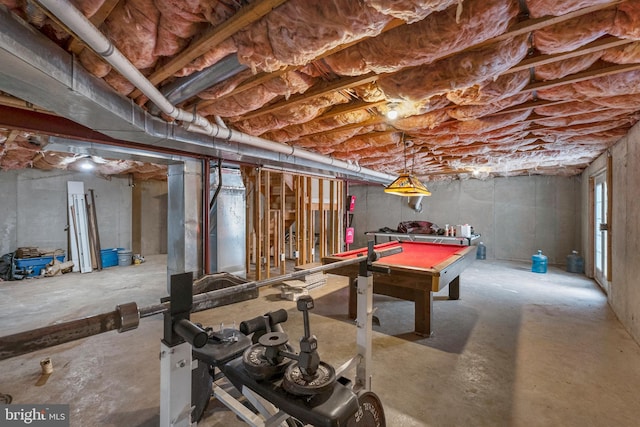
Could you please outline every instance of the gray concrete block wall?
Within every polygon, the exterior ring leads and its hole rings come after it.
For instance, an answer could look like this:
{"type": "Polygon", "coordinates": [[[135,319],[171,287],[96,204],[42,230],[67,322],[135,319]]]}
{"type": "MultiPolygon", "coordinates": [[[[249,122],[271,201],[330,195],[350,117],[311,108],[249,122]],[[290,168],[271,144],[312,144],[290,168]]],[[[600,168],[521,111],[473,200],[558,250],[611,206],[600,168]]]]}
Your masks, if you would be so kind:
{"type": "Polygon", "coordinates": [[[44,171],[33,169],[26,169],[18,171],[0,171],[0,189],[2,193],[2,203],[0,203],[0,232],[2,232],[1,253],[13,252],[19,246],[33,246],[50,249],[60,248],[67,251],[68,241],[66,228],[68,223],[67,208],[67,181],[83,181],[86,193],[90,189],[94,190],[98,222],[102,248],[120,247],[131,248],[131,190],[128,179],[113,177],[108,180],[89,174],[61,171],[44,171]]]}
{"type": "Polygon", "coordinates": [[[141,251],[143,255],[158,254],[167,254],[167,214],[168,190],[166,181],[140,181],[135,184],[141,187],[141,207],[142,211],[141,218],[141,251]]]}
{"type": "Polygon", "coordinates": [[[16,209],[17,201],[17,183],[18,171],[8,171],[6,172],[0,172],[0,255],[11,252],[16,249],[12,245],[16,242],[17,236],[17,213],[16,209]]]}
{"type": "Polygon", "coordinates": [[[356,247],[366,244],[365,231],[374,231],[386,226],[395,229],[400,221],[419,220],[430,221],[442,227],[446,224],[470,224],[482,235],[481,239],[487,247],[487,259],[521,260],[530,261],[531,257],[538,249],[542,249],[552,264],[564,264],[571,249],[580,247],[581,242],[580,227],[580,177],[554,177],[532,176],[489,179],[426,183],[433,196],[423,198],[423,211],[419,214],[410,207],[407,198],[385,194],[380,186],[360,186],[352,185],[349,192],[358,196],[353,224],[356,229],[356,247]]]}

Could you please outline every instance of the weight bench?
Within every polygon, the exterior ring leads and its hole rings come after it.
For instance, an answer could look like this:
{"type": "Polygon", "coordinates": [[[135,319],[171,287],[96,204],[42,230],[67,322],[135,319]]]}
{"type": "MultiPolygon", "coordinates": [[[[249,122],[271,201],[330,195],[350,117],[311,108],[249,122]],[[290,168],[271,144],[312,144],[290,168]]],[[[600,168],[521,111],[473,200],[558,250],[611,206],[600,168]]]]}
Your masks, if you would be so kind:
{"type": "Polygon", "coordinates": [[[202,415],[212,395],[224,404],[251,426],[267,427],[285,425],[291,427],[298,427],[308,424],[320,427],[385,427],[385,419],[381,401],[371,390],[372,293],[373,283],[371,272],[377,271],[372,261],[392,253],[377,254],[370,243],[367,256],[357,260],[360,265],[358,281],[358,309],[356,345],[357,354],[337,369],[319,359],[317,338],[310,333],[309,312],[314,306],[313,298],[305,296],[297,300],[297,309],[303,313],[304,336],[300,338],[298,354],[288,343],[288,338],[279,324],[287,320],[287,312],[281,309],[241,323],[239,331],[234,329],[222,329],[218,332],[207,331],[188,320],[193,305],[189,277],[174,274],[171,279],[171,304],[168,311],[164,312],[165,333],[161,345],[161,396],[160,415],[161,427],[189,427],[194,425],[202,415]],[[246,406],[216,383],[224,378],[245,396],[251,405],[246,406]],[[341,375],[354,367],[356,372],[354,384],[341,375]]]}

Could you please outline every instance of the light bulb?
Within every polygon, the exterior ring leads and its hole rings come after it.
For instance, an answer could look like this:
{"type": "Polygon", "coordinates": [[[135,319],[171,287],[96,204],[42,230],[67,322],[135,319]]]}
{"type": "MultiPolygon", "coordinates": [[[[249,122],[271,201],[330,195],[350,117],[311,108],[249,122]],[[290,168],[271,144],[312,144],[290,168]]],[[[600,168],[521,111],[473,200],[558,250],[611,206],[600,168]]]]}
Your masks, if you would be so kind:
{"type": "Polygon", "coordinates": [[[90,170],[91,170],[94,168],[94,164],[88,159],[83,159],[80,163],[80,168],[87,171],[90,170]]]}

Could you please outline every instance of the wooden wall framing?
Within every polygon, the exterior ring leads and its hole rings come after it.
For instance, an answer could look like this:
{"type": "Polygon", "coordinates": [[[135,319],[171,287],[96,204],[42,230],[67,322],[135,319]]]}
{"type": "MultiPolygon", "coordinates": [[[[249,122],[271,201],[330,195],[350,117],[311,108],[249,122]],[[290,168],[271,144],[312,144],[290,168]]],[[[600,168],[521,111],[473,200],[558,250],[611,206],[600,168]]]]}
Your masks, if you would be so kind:
{"type": "Polygon", "coordinates": [[[321,257],[344,250],[343,216],[345,203],[344,182],[340,180],[301,175],[265,169],[247,167],[242,169],[247,195],[247,212],[246,243],[247,247],[246,268],[247,273],[254,271],[256,280],[268,278],[275,274],[286,274],[288,259],[290,264],[301,265],[320,261],[321,257]]]}

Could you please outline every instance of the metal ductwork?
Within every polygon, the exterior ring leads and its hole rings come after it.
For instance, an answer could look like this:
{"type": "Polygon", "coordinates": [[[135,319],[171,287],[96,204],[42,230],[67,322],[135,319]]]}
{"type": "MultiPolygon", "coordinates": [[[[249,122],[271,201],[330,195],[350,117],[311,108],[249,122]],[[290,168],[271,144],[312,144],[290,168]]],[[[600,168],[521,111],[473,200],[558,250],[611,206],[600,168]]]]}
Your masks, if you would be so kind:
{"type": "Polygon", "coordinates": [[[128,64],[127,78],[164,112],[177,120],[188,123],[188,129],[167,122],[146,112],[131,100],[118,94],[103,81],[91,75],[67,52],[0,5],[0,90],[25,100],[115,139],[143,144],[153,151],[154,147],[170,148],[197,155],[221,158],[229,161],[296,169],[302,172],[332,174],[336,177],[374,183],[388,184],[395,176],[363,168],[356,164],[341,161],[315,153],[238,132],[209,122],[200,116],[178,109],[169,102],[84,16],[68,2],[63,0],[44,0],[40,2],[57,16],[97,52],[116,61],[121,66],[128,64]],[[66,22],[70,15],[75,22],[66,22]]]}
{"type": "MultiPolygon", "coordinates": [[[[166,97],[168,101],[174,105],[186,100],[199,93],[247,69],[246,65],[240,64],[236,54],[231,54],[221,60],[212,66],[185,77],[179,78],[160,89],[161,93],[166,97]]],[[[159,114],[159,108],[151,103],[148,110],[153,114],[159,114]]]]}
{"type": "Polygon", "coordinates": [[[409,198],[409,205],[415,212],[420,213],[423,211],[423,206],[422,202],[424,196],[420,195],[420,196],[409,198]]]}

